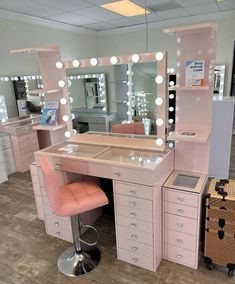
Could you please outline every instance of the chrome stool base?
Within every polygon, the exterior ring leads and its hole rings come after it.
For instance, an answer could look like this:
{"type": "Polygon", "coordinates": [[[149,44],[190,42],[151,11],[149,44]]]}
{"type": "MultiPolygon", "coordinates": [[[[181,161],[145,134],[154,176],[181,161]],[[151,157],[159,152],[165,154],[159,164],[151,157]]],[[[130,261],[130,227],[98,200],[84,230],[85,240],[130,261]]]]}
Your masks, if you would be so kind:
{"type": "Polygon", "coordinates": [[[67,276],[72,277],[78,277],[81,275],[87,274],[93,270],[99,264],[101,256],[100,252],[98,248],[95,248],[91,250],[82,251],[79,253],[75,252],[75,251],[74,247],[71,247],[61,254],[58,260],[58,268],[60,272],[67,276]]]}

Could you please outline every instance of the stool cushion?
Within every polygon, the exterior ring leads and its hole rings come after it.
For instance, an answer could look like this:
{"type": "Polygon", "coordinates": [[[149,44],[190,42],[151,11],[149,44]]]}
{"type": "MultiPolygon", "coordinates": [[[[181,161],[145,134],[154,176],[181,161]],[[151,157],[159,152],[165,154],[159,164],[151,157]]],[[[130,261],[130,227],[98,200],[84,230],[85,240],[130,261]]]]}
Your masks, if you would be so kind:
{"type": "Polygon", "coordinates": [[[69,216],[82,213],[108,204],[108,200],[105,194],[102,190],[96,183],[92,181],[82,181],[76,182],[60,187],[60,191],[61,205],[58,212],[55,213],[60,216],[69,216]]]}

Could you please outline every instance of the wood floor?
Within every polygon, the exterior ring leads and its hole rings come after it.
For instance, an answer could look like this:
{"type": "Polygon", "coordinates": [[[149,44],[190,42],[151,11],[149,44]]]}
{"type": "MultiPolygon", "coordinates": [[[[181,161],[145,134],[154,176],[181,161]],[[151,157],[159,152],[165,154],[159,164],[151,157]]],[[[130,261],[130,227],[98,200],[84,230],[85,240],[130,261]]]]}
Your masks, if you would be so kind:
{"type": "Polygon", "coordinates": [[[97,226],[101,233],[100,247],[102,254],[102,261],[95,271],[88,275],[78,279],[71,279],[64,276],[57,270],[56,263],[59,256],[70,244],[66,242],[50,237],[45,234],[44,226],[43,222],[37,219],[33,195],[32,186],[29,173],[23,174],[17,173],[10,176],[9,181],[0,185],[0,284],[35,284],[39,283],[48,284],[58,284],[77,283],[82,284],[93,283],[114,284],[118,283],[135,284],[161,284],[165,283],[184,284],[216,284],[235,283],[235,277],[230,279],[227,276],[227,271],[219,268],[214,271],[210,271],[206,269],[203,262],[197,271],[195,270],[163,260],[155,273],[130,265],[116,259],[115,236],[114,226],[112,218],[104,216],[98,221],[97,226]]]}

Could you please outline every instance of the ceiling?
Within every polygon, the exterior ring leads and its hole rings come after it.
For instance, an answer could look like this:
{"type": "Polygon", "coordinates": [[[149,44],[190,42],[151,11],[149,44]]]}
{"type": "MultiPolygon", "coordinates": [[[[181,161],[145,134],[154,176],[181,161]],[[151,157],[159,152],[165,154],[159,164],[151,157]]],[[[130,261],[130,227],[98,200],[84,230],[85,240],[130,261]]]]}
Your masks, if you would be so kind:
{"type": "MultiPolygon", "coordinates": [[[[116,29],[121,27],[134,26],[144,24],[146,20],[145,15],[130,17],[125,17],[99,7],[102,4],[118,1],[116,0],[19,0],[0,0],[0,12],[12,12],[27,16],[32,16],[38,19],[43,19],[51,21],[55,23],[62,23],[77,27],[81,27],[89,30],[98,31],[102,31],[116,29]]],[[[218,2],[217,0],[146,0],[147,7],[152,12],[146,16],[148,23],[159,22],[174,19],[216,13],[221,13],[230,10],[235,10],[235,0],[226,0],[218,2]]],[[[143,7],[145,6],[145,0],[133,0],[131,1],[143,7]]]]}

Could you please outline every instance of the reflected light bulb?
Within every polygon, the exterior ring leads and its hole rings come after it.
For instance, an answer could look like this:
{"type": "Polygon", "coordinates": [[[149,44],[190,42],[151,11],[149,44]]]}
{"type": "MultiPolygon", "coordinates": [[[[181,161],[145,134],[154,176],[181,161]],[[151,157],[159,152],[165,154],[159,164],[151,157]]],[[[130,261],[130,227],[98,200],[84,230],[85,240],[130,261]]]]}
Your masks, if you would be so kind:
{"type": "Polygon", "coordinates": [[[56,66],[58,69],[62,69],[63,67],[63,63],[61,61],[57,61],[59,62],[56,62],[56,66]]]}
{"type": "Polygon", "coordinates": [[[174,94],[170,94],[169,97],[170,99],[174,99],[174,94]]]}
{"type": "Polygon", "coordinates": [[[169,111],[172,112],[174,111],[174,107],[169,107],[169,111]]]}
{"type": "Polygon", "coordinates": [[[72,120],[75,119],[75,116],[72,112],[71,117],[72,120]]]}
{"type": "Polygon", "coordinates": [[[160,146],[163,145],[163,141],[164,142],[162,138],[158,138],[156,141],[156,145],[160,146]]]}
{"type": "Polygon", "coordinates": [[[60,101],[61,104],[64,105],[67,103],[67,99],[65,98],[61,98],[60,101]]]}
{"type": "Polygon", "coordinates": [[[60,87],[64,87],[65,86],[65,82],[63,80],[59,80],[61,81],[58,81],[58,86],[60,87]]]}
{"type": "Polygon", "coordinates": [[[156,120],[156,125],[158,126],[162,126],[164,121],[162,121],[164,120],[160,118],[156,120]]]}
{"type": "Polygon", "coordinates": [[[75,59],[72,61],[73,68],[74,67],[76,67],[74,68],[79,67],[80,63],[79,60],[75,59]]]}
{"type": "Polygon", "coordinates": [[[90,61],[90,63],[93,67],[94,66],[98,64],[98,60],[96,58],[92,58],[90,61]]]}
{"type": "Polygon", "coordinates": [[[67,115],[63,115],[62,119],[64,119],[62,120],[66,122],[69,121],[69,116],[67,115]]]}
{"type": "Polygon", "coordinates": [[[164,56],[163,52],[157,52],[155,56],[155,57],[157,61],[161,61],[164,57],[164,56]]]}
{"type": "Polygon", "coordinates": [[[168,120],[171,125],[174,121],[173,119],[172,119],[170,119],[168,120]]]}
{"type": "Polygon", "coordinates": [[[76,135],[77,134],[77,130],[75,129],[73,129],[72,132],[73,135],[76,135]]]}
{"type": "Polygon", "coordinates": [[[171,142],[168,144],[169,148],[173,148],[174,146],[175,145],[171,142]]]}
{"type": "Polygon", "coordinates": [[[69,102],[72,103],[73,103],[73,98],[71,97],[69,97],[69,102]]]}
{"type": "Polygon", "coordinates": [[[163,104],[164,101],[162,97],[158,97],[158,99],[157,97],[155,101],[156,105],[158,105],[159,106],[163,104]]]}
{"type": "Polygon", "coordinates": [[[156,75],[155,81],[157,84],[161,84],[164,80],[163,76],[159,75],[157,77],[156,75]]]}
{"type": "Polygon", "coordinates": [[[71,136],[71,132],[70,131],[66,131],[64,134],[66,138],[72,137],[71,136]]]}
{"type": "Polygon", "coordinates": [[[174,86],[174,81],[170,81],[169,84],[170,86],[174,86]]]}

